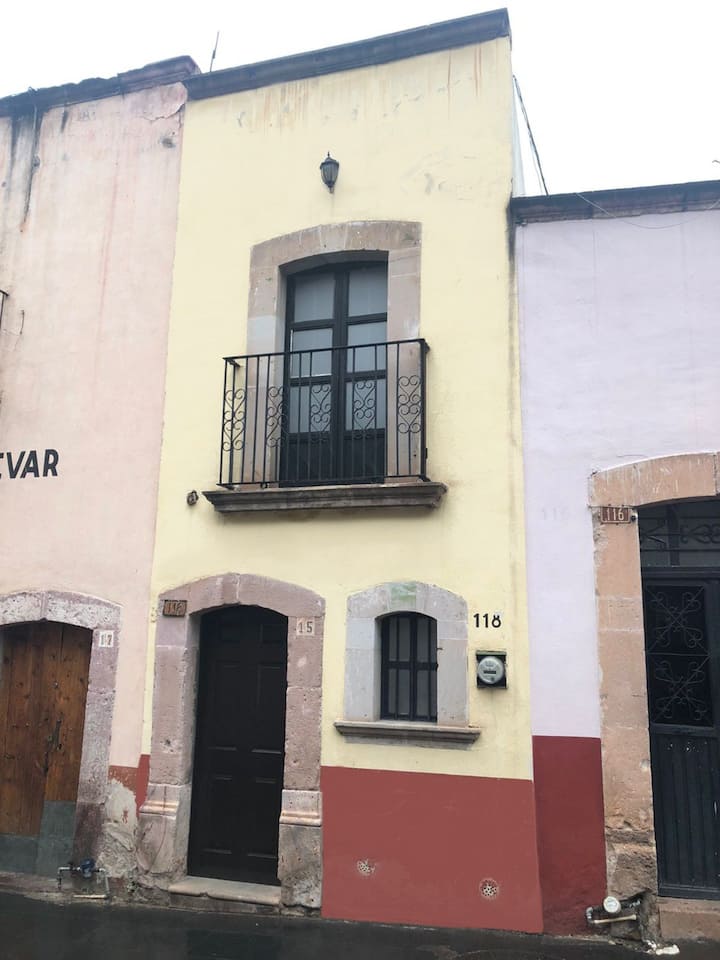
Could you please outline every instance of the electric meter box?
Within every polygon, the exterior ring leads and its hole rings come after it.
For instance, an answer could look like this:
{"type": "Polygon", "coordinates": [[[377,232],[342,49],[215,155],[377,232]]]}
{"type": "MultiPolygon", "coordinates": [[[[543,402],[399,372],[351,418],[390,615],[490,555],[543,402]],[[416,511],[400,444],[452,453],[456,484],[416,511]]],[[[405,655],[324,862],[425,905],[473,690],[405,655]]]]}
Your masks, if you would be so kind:
{"type": "Polygon", "coordinates": [[[507,687],[506,652],[476,651],[476,680],[478,688],[490,688],[499,689],[507,687]]]}

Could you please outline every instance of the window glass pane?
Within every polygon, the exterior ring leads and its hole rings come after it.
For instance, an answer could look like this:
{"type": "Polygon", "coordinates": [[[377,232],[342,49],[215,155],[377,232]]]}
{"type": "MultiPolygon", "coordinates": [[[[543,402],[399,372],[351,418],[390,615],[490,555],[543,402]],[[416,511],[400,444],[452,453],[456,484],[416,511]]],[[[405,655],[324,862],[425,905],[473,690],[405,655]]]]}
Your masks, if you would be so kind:
{"type": "Polygon", "coordinates": [[[349,280],[348,315],[352,317],[381,313],[385,313],[387,309],[387,271],[386,264],[359,268],[350,271],[349,280]]]}
{"type": "Polygon", "coordinates": [[[290,391],[289,431],[293,433],[327,432],[330,428],[332,401],[330,383],[316,383],[315,384],[292,387],[290,391]]]}
{"type": "Polygon", "coordinates": [[[391,660],[397,660],[397,622],[394,617],[389,619],[387,626],[389,637],[389,648],[388,653],[391,660]]]}
{"type": "Polygon", "coordinates": [[[386,342],[386,321],[348,325],[348,331],[347,372],[359,372],[371,370],[384,370],[386,366],[386,348],[379,346],[364,348],[355,346],[367,343],[376,344],[386,342]]]}
{"type": "Polygon", "coordinates": [[[410,675],[408,670],[404,669],[398,671],[398,689],[397,712],[397,717],[409,718],[410,714],[410,675]]]}
{"type": "Polygon", "coordinates": [[[433,619],[429,619],[428,623],[430,636],[429,651],[429,658],[431,664],[437,665],[437,622],[433,619]]]}
{"type": "Polygon", "coordinates": [[[335,276],[331,273],[323,273],[304,277],[299,276],[294,279],[294,322],[302,322],[314,320],[328,320],[333,318],[335,276]]]}
{"type": "Polygon", "coordinates": [[[295,377],[326,376],[331,373],[332,351],[317,349],[332,347],[332,328],[321,328],[308,330],[293,330],[291,334],[291,351],[303,351],[302,355],[292,355],[290,363],[290,376],[295,377]]]}
{"type": "Polygon", "coordinates": [[[429,683],[430,673],[426,670],[418,670],[416,677],[416,708],[415,717],[425,719],[429,716],[429,683]]]}
{"type": "Polygon", "coordinates": [[[410,659],[410,620],[406,617],[398,618],[399,638],[399,659],[408,662],[410,659]]]}
{"type": "Polygon", "coordinates": [[[642,508],[639,512],[639,528],[641,563],[643,567],[670,566],[670,554],[669,535],[667,525],[667,509],[663,507],[642,508]]]}
{"type": "Polygon", "coordinates": [[[429,637],[428,620],[424,617],[418,617],[416,622],[417,624],[417,661],[423,663],[427,663],[429,651],[429,637]]]}
{"type": "Polygon", "coordinates": [[[434,670],[431,675],[430,698],[430,719],[435,720],[437,716],[437,675],[434,670]]]}
{"type": "Polygon", "coordinates": [[[396,715],[397,708],[396,693],[396,670],[392,667],[388,672],[388,685],[387,708],[387,713],[392,716],[396,715]]]}
{"type": "Polygon", "coordinates": [[[346,382],[346,400],[345,425],[347,430],[386,429],[386,384],[384,379],[359,379],[346,382]]]}

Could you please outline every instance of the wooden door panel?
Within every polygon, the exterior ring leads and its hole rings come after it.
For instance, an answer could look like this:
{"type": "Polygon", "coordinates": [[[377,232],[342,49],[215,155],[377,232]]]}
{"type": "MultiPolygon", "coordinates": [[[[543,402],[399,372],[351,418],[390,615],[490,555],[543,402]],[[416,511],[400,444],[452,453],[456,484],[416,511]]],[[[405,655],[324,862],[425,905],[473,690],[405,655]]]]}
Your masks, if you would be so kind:
{"type": "MultiPolygon", "coordinates": [[[[4,682],[8,685],[7,712],[3,720],[6,729],[4,753],[0,761],[0,832],[34,837],[39,833],[44,799],[45,773],[44,764],[45,758],[44,747],[48,721],[42,706],[44,638],[29,625],[7,629],[5,636],[4,667],[4,682]]],[[[55,638],[51,636],[48,641],[52,645],[55,638]]]]}
{"type": "Polygon", "coordinates": [[[189,871],[203,875],[277,883],[277,848],[284,758],[287,618],[254,606],[225,609],[205,616],[202,627],[198,712],[189,855],[189,871]]]}
{"type": "Polygon", "coordinates": [[[46,692],[51,708],[50,712],[51,720],[47,734],[49,738],[48,769],[45,797],[47,801],[61,801],[72,802],[76,801],[80,770],[91,647],[91,636],[89,630],[63,624],[61,639],[57,657],[53,662],[54,675],[48,678],[46,692]]]}
{"type": "Polygon", "coordinates": [[[40,831],[44,802],[48,800],[76,801],[79,774],[91,641],[90,630],[45,621],[6,628],[3,632],[0,686],[0,833],[36,837],[40,831]]]}

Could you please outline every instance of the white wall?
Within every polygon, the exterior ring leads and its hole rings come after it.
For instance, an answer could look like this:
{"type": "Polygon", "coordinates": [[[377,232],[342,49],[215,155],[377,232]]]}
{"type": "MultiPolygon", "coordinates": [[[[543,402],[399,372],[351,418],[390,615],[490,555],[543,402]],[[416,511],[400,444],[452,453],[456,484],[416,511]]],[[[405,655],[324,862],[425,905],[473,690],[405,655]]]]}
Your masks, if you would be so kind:
{"type": "Polygon", "coordinates": [[[720,448],[720,212],[713,210],[606,220],[533,223],[517,228],[517,259],[520,324],[533,734],[537,735],[600,736],[592,530],[586,485],[592,471],[646,458],[720,448]]]}

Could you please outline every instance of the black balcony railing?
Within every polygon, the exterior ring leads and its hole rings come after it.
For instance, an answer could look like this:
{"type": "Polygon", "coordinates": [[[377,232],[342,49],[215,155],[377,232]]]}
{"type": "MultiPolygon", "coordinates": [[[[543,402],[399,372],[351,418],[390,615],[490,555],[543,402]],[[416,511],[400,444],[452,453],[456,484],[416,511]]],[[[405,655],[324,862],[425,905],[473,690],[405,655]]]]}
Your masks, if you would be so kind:
{"type": "Polygon", "coordinates": [[[378,482],[403,478],[426,479],[426,430],[425,407],[427,345],[423,339],[225,358],[225,372],[219,485],[231,489],[244,485],[306,485],[378,482]]]}

